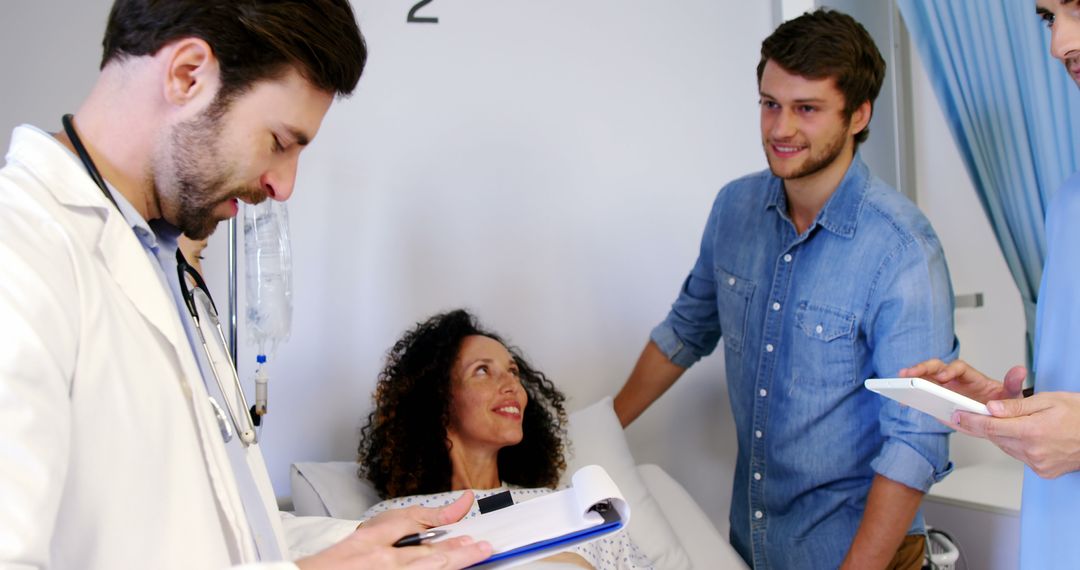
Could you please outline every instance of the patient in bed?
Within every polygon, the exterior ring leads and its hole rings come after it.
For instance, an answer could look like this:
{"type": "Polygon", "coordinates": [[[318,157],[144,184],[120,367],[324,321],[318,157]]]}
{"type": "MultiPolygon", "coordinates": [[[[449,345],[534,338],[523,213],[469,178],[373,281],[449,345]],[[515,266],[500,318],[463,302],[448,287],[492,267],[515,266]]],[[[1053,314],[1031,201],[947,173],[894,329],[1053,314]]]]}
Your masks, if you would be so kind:
{"type": "MultiPolygon", "coordinates": [[[[374,395],[375,407],[363,429],[359,450],[360,472],[386,500],[372,507],[365,517],[388,509],[416,505],[444,505],[461,490],[474,489],[478,499],[509,489],[516,503],[553,491],[565,467],[564,450],[566,416],[563,406],[564,397],[544,374],[528,364],[516,348],[506,346],[499,336],[483,329],[472,315],[462,309],[434,316],[406,333],[390,351],[374,395]]],[[[573,563],[583,567],[630,569],[651,567],[649,561],[623,531],[551,557],[548,561],[573,563]]],[[[479,514],[476,505],[466,518],[479,514]]]]}

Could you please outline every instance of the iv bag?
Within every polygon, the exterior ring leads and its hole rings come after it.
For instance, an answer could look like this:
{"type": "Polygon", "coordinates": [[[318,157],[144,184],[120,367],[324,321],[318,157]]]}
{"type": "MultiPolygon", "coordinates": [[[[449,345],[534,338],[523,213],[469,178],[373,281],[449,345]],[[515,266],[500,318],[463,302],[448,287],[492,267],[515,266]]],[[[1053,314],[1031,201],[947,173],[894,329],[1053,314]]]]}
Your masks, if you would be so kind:
{"type": "Polygon", "coordinates": [[[288,233],[288,217],[285,203],[268,199],[257,205],[244,204],[244,222],[246,289],[246,322],[248,334],[247,338],[257,346],[259,354],[266,355],[273,352],[279,343],[288,339],[291,331],[292,306],[291,267],[291,250],[288,233]]]}

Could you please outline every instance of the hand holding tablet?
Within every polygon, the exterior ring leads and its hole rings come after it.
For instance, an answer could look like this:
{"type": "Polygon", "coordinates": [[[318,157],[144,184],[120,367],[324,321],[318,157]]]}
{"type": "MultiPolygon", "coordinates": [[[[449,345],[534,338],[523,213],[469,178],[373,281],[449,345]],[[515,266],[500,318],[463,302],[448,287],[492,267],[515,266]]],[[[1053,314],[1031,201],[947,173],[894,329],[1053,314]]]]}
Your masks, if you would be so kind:
{"type": "Polygon", "coordinates": [[[864,381],[864,386],[870,390],[931,415],[943,422],[952,425],[951,415],[956,410],[986,415],[991,415],[985,405],[965,396],[947,389],[930,381],[920,378],[888,378],[884,379],[872,378],[864,381]]]}

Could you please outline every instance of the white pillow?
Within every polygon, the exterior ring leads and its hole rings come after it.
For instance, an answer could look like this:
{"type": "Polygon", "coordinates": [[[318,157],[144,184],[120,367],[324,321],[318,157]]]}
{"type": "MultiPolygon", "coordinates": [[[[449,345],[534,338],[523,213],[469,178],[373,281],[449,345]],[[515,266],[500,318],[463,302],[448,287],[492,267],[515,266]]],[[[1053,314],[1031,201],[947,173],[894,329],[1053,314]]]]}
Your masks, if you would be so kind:
{"type": "Polygon", "coordinates": [[[632,517],[626,530],[645,555],[660,569],[682,569],[691,567],[688,556],[663,513],[638,473],[622,427],[614,412],[612,398],[607,397],[569,415],[568,435],[572,448],[567,460],[567,469],[564,475],[564,480],[571,476],[576,470],[590,464],[597,464],[605,469],[630,504],[632,517]]]}
{"type": "Polygon", "coordinates": [[[292,464],[290,476],[294,513],[299,516],[326,516],[350,520],[359,520],[370,507],[381,500],[371,483],[357,475],[359,465],[355,462],[341,461],[334,462],[302,462],[292,464]]]}

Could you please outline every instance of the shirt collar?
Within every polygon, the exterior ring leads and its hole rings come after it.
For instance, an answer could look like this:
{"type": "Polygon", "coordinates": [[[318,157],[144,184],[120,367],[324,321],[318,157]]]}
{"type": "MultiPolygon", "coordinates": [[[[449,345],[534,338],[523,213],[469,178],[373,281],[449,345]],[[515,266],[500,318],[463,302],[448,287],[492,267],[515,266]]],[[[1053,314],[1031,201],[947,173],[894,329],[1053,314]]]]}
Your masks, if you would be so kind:
{"type": "Polygon", "coordinates": [[[148,223],[123,195],[110,183],[106,181],[106,185],[124,219],[130,226],[144,248],[156,254],[162,247],[168,252],[176,249],[180,231],[169,223],[159,219],[148,223]]]}
{"type": "MultiPolygon", "coordinates": [[[[854,236],[858,217],[867,189],[870,175],[869,170],[857,152],[842,181],[816,217],[810,227],[819,226],[841,237],[850,238],[854,236]]],[[[781,217],[790,222],[786,197],[781,179],[770,174],[769,195],[766,204],[766,208],[774,208],[781,217]]]]}
{"type": "MultiPolygon", "coordinates": [[[[163,220],[154,220],[153,224],[148,223],[119,190],[106,180],[106,187],[118,209],[120,214],[131,228],[143,247],[148,250],[156,253],[160,247],[165,247],[167,251],[176,249],[178,238],[181,232],[173,226],[163,220]]],[[[83,169],[82,160],[77,154],[50,135],[33,126],[24,125],[16,129],[14,136],[21,136],[21,130],[36,131],[38,135],[44,136],[62,150],[83,169]]]]}

